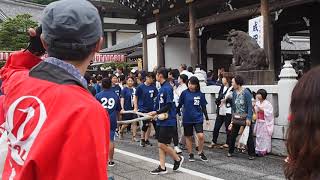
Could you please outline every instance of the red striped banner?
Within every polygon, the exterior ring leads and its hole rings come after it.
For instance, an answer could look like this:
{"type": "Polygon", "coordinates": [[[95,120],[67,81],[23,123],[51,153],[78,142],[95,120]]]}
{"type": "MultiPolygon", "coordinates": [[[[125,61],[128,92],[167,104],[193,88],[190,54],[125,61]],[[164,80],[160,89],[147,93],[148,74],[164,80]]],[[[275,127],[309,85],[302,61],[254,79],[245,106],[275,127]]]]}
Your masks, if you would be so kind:
{"type": "MultiPolygon", "coordinates": [[[[124,62],[126,58],[126,56],[122,54],[108,54],[96,53],[95,57],[93,61],[93,63],[100,63],[117,62],[124,62]]],[[[7,60],[9,56],[12,52],[13,51],[5,51],[7,52],[0,51],[0,60],[7,60]]],[[[45,58],[49,55],[45,54],[42,58],[44,59],[45,58]]]]}

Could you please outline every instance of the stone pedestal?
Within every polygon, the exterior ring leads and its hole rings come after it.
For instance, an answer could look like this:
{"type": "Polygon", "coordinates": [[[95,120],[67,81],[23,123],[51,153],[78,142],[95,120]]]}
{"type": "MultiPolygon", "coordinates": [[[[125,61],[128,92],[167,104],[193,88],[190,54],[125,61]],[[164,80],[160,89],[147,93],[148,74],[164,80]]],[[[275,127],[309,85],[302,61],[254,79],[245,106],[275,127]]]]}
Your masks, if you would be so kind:
{"type": "Polygon", "coordinates": [[[245,85],[273,85],[275,84],[274,73],[276,73],[272,70],[252,70],[250,71],[239,71],[232,73],[235,75],[239,75],[244,78],[245,82],[245,85]]]}

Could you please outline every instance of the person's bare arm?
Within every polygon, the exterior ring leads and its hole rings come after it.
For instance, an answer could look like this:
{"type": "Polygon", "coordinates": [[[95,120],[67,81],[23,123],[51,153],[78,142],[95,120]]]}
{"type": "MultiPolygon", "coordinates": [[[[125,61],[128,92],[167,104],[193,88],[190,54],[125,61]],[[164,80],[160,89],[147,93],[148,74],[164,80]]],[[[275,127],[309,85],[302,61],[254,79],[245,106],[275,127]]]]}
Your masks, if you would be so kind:
{"type": "Polygon", "coordinates": [[[121,98],[120,101],[121,109],[120,113],[121,113],[125,110],[124,107],[124,98],[121,98]]]}
{"type": "Polygon", "coordinates": [[[138,97],[136,96],[134,96],[134,111],[138,111],[138,97]]]}

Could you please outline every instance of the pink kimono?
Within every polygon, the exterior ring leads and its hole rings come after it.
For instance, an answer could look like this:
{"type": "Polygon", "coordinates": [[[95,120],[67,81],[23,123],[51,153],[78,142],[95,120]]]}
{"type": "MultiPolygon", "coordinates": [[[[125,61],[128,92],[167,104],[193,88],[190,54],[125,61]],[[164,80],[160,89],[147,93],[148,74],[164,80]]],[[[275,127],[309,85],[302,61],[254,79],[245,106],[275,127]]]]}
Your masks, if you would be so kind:
{"type": "Polygon", "coordinates": [[[263,156],[271,152],[271,143],[274,126],[274,117],[272,104],[269,101],[265,100],[262,103],[259,101],[256,102],[255,111],[257,115],[256,126],[255,124],[254,132],[256,135],[256,147],[255,149],[257,154],[263,156]],[[260,107],[265,111],[258,111],[259,107],[260,107]]]}

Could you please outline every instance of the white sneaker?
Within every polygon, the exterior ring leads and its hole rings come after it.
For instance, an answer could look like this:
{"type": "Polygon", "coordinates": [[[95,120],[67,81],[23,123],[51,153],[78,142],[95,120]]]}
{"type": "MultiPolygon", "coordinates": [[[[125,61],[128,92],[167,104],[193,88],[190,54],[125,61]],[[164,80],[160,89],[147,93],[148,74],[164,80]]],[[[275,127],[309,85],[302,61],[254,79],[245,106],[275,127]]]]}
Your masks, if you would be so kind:
{"type": "Polygon", "coordinates": [[[182,150],[177,146],[175,146],[174,149],[175,150],[177,154],[181,154],[182,152],[182,150]]]}

